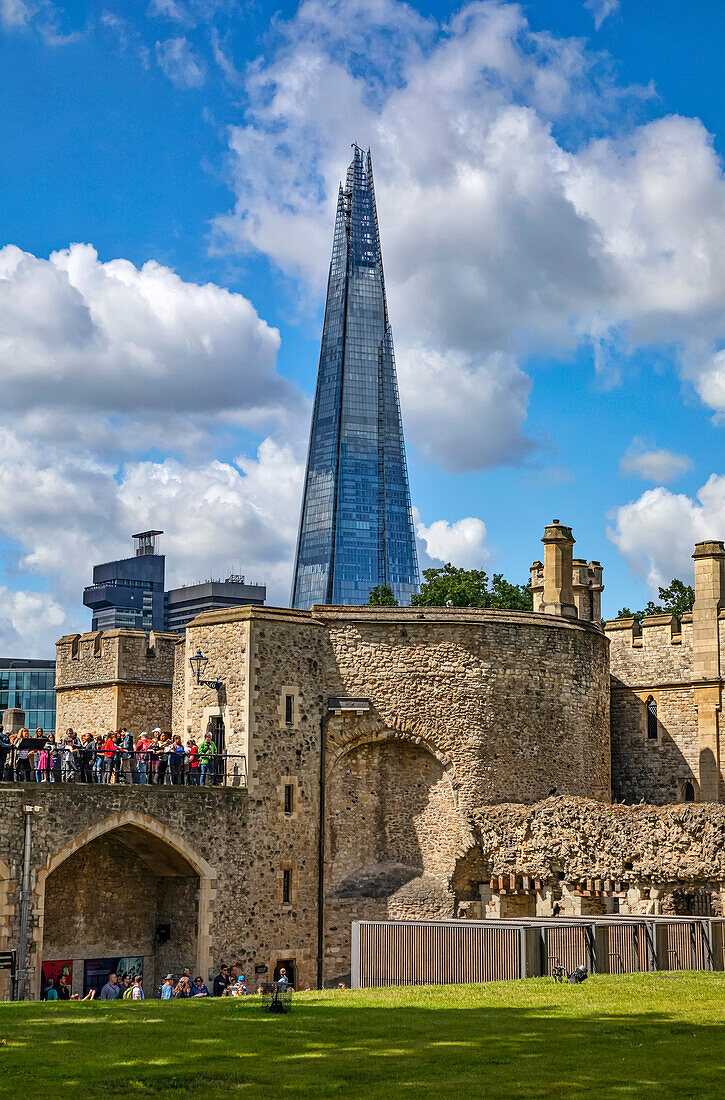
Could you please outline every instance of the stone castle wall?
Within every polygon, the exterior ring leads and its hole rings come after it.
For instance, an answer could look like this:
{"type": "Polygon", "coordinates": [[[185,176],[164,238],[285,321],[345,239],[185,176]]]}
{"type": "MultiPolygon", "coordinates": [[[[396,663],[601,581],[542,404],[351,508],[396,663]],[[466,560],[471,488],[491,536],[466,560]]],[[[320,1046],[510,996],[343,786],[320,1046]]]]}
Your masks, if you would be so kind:
{"type": "Polygon", "coordinates": [[[601,632],[587,625],[535,614],[456,609],[315,608],[309,612],[247,607],[203,614],[190,625],[177,657],[174,697],[184,702],[175,712],[175,732],[201,737],[212,716],[224,717],[227,751],[246,754],[251,810],[244,843],[256,856],[249,866],[250,937],[273,904],[279,933],[298,948],[290,955],[307,975],[316,956],[319,777],[322,725],[326,727],[325,977],[345,977],[349,971],[350,923],[354,916],[451,916],[455,902],[448,881],[469,838],[465,810],[486,801],[541,799],[557,783],[563,791],[609,799],[609,739],[607,644],[601,632]],[[370,711],[362,716],[328,716],[329,697],[361,697],[370,701],[370,711]],[[208,659],[206,678],[223,681],[220,690],[192,683],[188,659],[199,647],[208,659]],[[294,813],[284,813],[284,785],[294,787],[294,813]],[[281,900],[284,870],[291,871],[291,901],[281,900]],[[291,723],[286,722],[285,699],[292,699],[291,723]]]}
{"type": "MultiPolygon", "coordinates": [[[[694,667],[693,614],[683,615],[681,622],[669,615],[650,616],[642,620],[641,628],[632,618],[607,622],[604,630],[610,641],[612,770],[613,798],[661,804],[683,801],[686,782],[692,783],[697,799],[701,797],[701,739],[698,727],[698,707],[702,706],[703,692],[715,691],[719,703],[721,688],[719,680],[711,684],[696,676],[694,667]],[[653,699],[657,709],[657,738],[648,738],[646,702],[653,699]]],[[[712,620],[721,653],[725,657],[725,617],[712,620]]],[[[723,733],[719,730],[719,760],[725,759],[723,733]]],[[[725,779],[721,774],[719,780],[719,800],[725,799],[725,779]]]]}
{"type": "Polygon", "coordinates": [[[586,623],[533,613],[471,609],[382,609],[315,607],[311,612],[324,623],[330,638],[325,681],[328,694],[369,697],[372,711],[361,720],[358,735],[390,730],[421,739],[452,766],[457,797],[462,808],[486,802],[539,800],[554,784],[567,793],[610,799],[609,690],[606,640],[599,630],[586,623]]]}
{"type": "Polygon", "coordinates": [[[56,647],[56,728],[61,732],[70,727],[78,733],[104,733],[110,729],[128,728],[135,736],[157,726],[166,730],[171,729],[171,692],[174,664],[174,650],[179,635],[152,631],[150,635],[138,630],[113,630],[82,635],[69,635],[60,639],[56,647]]]}

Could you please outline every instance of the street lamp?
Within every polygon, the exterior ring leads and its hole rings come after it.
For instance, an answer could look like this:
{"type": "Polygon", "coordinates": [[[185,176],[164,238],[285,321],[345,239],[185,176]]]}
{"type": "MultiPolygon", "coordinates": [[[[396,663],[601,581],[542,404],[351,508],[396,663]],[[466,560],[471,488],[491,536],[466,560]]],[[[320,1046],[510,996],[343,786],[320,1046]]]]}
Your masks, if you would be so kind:
{"type": "Polygon", "coordinates": [[[189,660],[197,684],[207,686],[219,691],[222,686],[222,682],[219,679],[209,680],[202,678],[209,660],[202,653],[199,647],[194,655],[189,660]]]}

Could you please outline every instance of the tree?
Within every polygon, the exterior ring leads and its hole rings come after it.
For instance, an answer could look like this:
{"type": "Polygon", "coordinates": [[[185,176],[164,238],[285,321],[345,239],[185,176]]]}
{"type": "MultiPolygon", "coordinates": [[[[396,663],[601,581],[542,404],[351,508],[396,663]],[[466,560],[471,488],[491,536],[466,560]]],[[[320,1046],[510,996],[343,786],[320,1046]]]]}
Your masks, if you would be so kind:
{"type": "Polygon", "coordinates": [[[639,622],[645,617],[660,614],[667,614],[674,615],[679,619],[692,610],[695,595],[693,587],[685,584],[675,577],[666,588],[659,587],[659,599],[662,604],[656,604],[650,600],[643,610],[633,612],[628,608],[622,608],[616,618],[633,618],[639,622]]]}
{"type": "Polygon", "coordinates": [[[372,588],[369,594],[368,606],[398,606],[398,602],[389,586],[383,584],[372,588]]]}
{"type": "Polygon", "coordinates": [[[466,570],[448,563],[443,567],[423,570],[424,581],[419,594],[412,597],[413,606],[430,606],[483,607],[503,609],[530,610],[534,607],[529,584],[517,585],[505,580],[502,574],[495,574],[490,585],[487,572],[480,570],[466,570]]]}

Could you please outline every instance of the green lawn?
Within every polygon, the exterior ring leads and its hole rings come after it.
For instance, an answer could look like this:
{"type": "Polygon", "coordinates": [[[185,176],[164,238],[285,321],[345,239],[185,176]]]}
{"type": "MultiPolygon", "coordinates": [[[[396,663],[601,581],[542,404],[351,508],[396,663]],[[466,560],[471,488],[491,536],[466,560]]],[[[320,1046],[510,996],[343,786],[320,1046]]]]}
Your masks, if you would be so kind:
{"type": "Polygon", "coordinates": [[[725,974],[680,973],[637,976],[595,976],[581,986],[556,985],[547,979],[469,986],[298,994],[288,1016],[272,1016],[262,1011],[259,999],[178,1002],[54,1003],[0,1004],[0,1083],[0,1096],[53,1098],[171,1094],[184,1090],[208,1097],[241,1092],[251,1097],[290,1093],[307,1097],[478,1097],[524,1098],[697,1097],[725,1095],[725,974]]]}

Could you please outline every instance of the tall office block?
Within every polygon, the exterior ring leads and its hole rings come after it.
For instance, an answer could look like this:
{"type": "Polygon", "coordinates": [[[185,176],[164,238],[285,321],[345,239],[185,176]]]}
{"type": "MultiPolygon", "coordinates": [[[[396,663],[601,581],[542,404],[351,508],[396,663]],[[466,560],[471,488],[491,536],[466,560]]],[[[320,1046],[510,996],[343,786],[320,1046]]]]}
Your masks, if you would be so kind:
{"type": "Polygon", "coordinates": [[[373,181],[371,157],[356,146],[344,188],[340,185],[295,570],[291,605],[305,609],[312,604],[365,604],[372,587],[387,584],[401,604],[408,604],[419,584],[419,577],[394,358],[392,334],[388,316],[373,181]]]}

